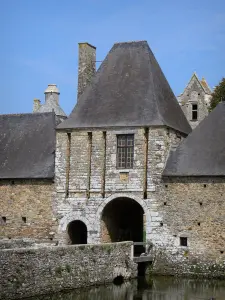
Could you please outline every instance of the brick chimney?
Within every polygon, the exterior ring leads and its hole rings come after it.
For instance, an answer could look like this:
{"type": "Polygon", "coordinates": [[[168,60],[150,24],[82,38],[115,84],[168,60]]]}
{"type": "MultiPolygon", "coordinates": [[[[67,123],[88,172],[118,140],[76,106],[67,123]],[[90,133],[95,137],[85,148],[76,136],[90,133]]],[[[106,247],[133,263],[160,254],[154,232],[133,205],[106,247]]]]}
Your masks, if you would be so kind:
{"type": "Polygon", "coordinates": [[[78,101],[81,94],[82,94],[86,87],[91,82],[92,78],[95,73],[96,69],[96,47],[93,46],[88,43],[84,42],[86,43],[79,43],[79,57],[78,78],[78,101]]]}
{"type": "Polygon", "coordinates": [[[41,103],[39,99],[34,99],[33,102],[33,113],[37,112],[40,108],[41,107],[41,103]]]}

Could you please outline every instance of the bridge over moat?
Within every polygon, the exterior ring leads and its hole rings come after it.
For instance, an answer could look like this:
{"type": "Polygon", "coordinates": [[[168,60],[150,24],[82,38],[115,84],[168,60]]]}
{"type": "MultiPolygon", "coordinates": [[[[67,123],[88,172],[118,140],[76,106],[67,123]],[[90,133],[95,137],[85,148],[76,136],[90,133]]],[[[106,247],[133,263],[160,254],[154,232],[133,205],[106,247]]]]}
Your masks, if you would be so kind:
{"type": "Polygon", "coordinates": [[[150,255],[150,251],[152,247],[150,243],[144,242],[133,242],[133,261],[136,263],[152,263],[153,258],[151,254],[150,255]],[[137,253],[141,250],[136,250],[137,247],[141,248],[146,251],[142,252],[139,256],[137,253]]]}

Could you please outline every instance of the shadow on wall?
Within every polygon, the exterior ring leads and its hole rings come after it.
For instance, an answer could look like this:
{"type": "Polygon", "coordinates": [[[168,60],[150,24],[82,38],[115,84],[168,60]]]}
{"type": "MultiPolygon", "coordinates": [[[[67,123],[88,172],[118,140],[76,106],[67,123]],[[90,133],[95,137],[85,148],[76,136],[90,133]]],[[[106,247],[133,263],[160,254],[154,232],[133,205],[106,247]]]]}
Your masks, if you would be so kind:
{"type": "MultiPolygon", "coordinates": [[[[117,242],[126,241],[143,242],[144,234],[144,223],[143,219],[144,215],[144,211],[140,204],[134,200],[129,198],[117,198],[108,203],[104,209],[102,214],[101,227],[101,242],[117,242]]],[[[143,248],[139,250],[143,253],[143,248]]]]}

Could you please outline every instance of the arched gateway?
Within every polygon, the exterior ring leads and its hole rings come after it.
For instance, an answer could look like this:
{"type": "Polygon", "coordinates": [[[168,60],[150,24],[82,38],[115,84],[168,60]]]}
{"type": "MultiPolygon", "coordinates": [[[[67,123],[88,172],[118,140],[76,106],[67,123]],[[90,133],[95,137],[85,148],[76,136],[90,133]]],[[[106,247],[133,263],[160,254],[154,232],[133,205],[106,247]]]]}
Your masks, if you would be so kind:
{"type": "Polygon", "coordinates": [[[136,201],[130,198],[126,197],[120,197],[114,199],[107,203],[102,212],[101,217],[101,242],[113,242],[126,241],[143,242],[145,236],[144,215],[144,211],[141,205],[136,201]]]}

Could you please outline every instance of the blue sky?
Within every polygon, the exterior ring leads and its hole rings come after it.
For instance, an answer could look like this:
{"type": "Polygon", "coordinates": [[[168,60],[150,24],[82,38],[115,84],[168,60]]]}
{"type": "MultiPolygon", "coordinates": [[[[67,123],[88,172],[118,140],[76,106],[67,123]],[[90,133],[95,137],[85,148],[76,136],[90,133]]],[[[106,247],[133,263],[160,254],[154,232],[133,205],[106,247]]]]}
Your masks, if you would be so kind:
{"type": "Polygon", "coordinates": [[[215,86],[225,74],[225,0],[191,0],[187,1],[177,0],[160,0],[156,1],[146,0],[63,0],[0,0],[0,33],[1,37],[0,58],[0,92],[0,113],[14,113],[31,112],[34,98],[44,99],[44,91],[49,83],[56,83],[61,91],[60,104],[68,115],[76,102],[78,51],[78,42],[89,42],[97,47],[97,60],[103,60],[114,42],[134,40],[147,40],[171,86],[176,95],[180,94],[188,82],[193,72],[196,71],[199,77],[204,76],[211,87],[215,86]]]}

